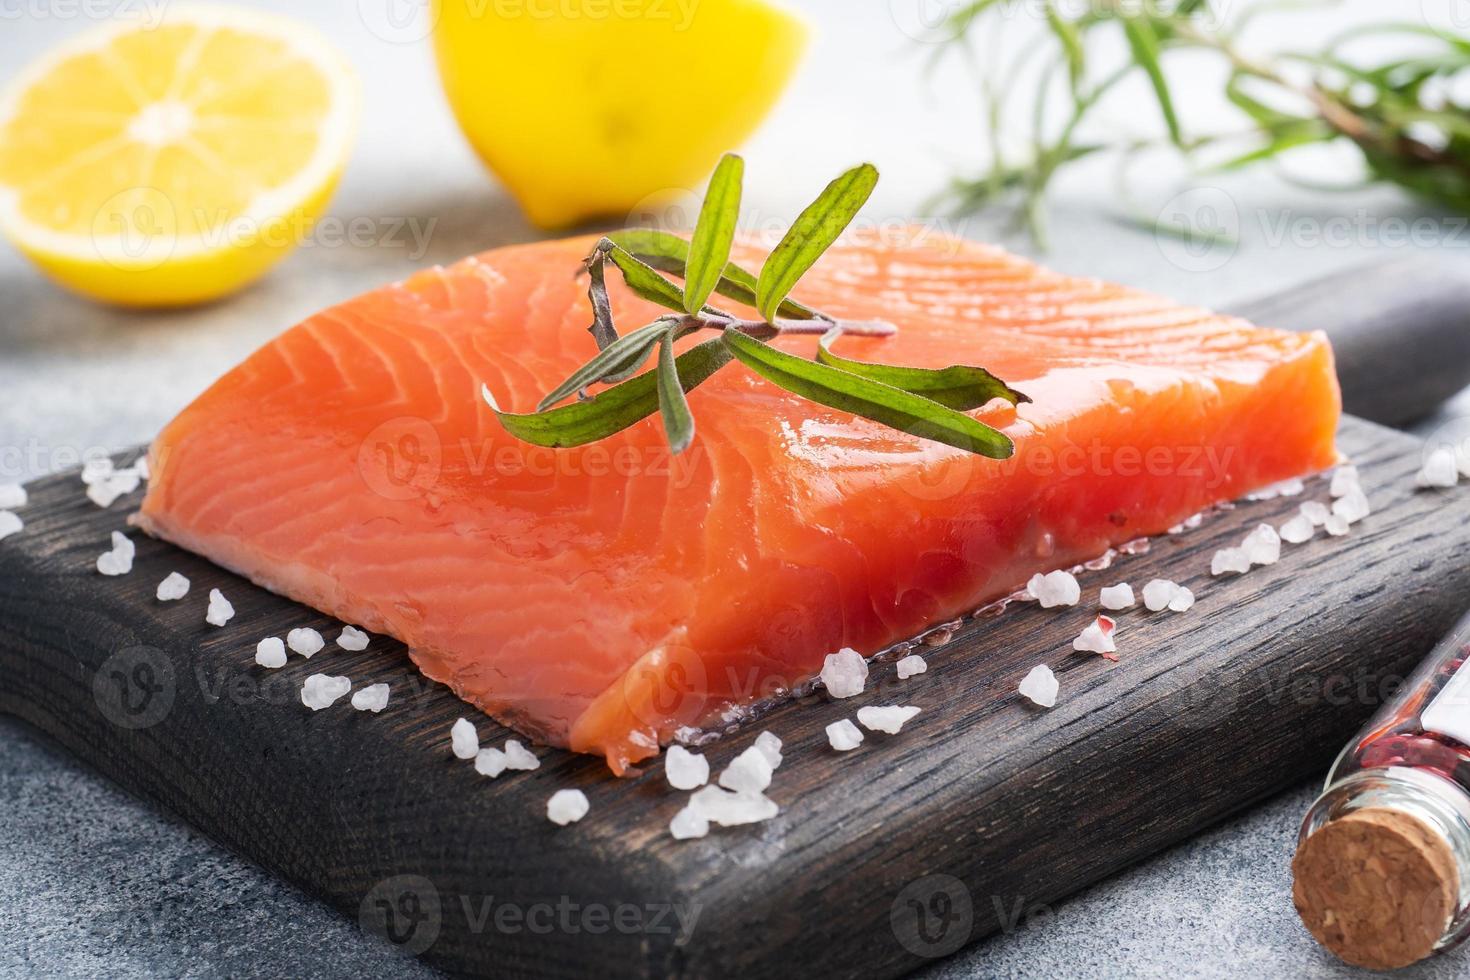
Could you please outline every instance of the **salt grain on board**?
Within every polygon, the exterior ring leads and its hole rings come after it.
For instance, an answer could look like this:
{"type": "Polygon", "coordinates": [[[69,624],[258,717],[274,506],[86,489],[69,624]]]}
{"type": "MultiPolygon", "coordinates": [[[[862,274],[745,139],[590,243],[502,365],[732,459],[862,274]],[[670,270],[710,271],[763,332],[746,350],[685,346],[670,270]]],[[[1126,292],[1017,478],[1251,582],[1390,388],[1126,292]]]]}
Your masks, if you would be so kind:
{"type": "Polygon", "coordinates": [[[685,840],[705,837],[709,833],[710,825],[708,819],[698,812],[691,806],[686,805],[672,819],[670,823],[670,833],[677,840],[685,840]]]}
{"type": "Polygon", "coordinates": [[[1189,593],[1187,602],[1182,610],[1174,608],[1176,598],[1189,591],[1169,580],[1155,579],[1145,585],[1143,591],[1144,604],[1149,611],[1158,612],[1167,609],[1178,612],[1187,610],[1193,603],[1193,595],[1189,593]]]}
{"type": "Polygon", "coordinates": [[[308,659],[324,648],[325,642],[320,633],[312,628],[293,628],[287,635],[287,646],[294,652],[308,659]]]}
{"type": "Polygon", "coordinates": [[[540,767],[540,759],[515,739],[508,739],[503,748],[506,758],[507,768],[520,771],[531,771],[540,767]]]}
{"type": "Polygon", "coordinates": [[[547,816],[550,821],[560,826],[564,826],[581,820],[589,811],[590,805],[584,793],[576,789],[562,789],[554,793],[549,799],[547,805],[547,816]]]}
{"type": "Polygon", "coordinates": [[[858,695],[863,691],[869,670],[866,662],[861,655],[851,648],[844,648],[836,653],[827,655],[820,673],[820,679],[832,697],[841,699],[858,695]]]}
{"type": "Polygon", "coordinates": [[[305,679],[301,693],[302,703],[314,711],[323,709],[330,706],[350,691],[351,683],[347,677],[314,674],[305,679]]]}
{"type": "Polygon", "coordinates": [[[1059,688],[1059,684],[1050,668],[1045,665],[1036,665],[1018,685],[1018,692],[1040,707],[1051,708],[1056,704],[1059,688]]]}
{"type": "Polygon", "coordinates": [[[1252,565],[1268,566],[1276,563],[1280,560],[1281,540],[1275,528],[1267,524],[1259,524],[1243,541],[1241,548],[1252,565]]]}
{"type": "Polygon", "coordinates": [[[1439,448],[1432,451],[1425,460],[1416,477],[1416,485],[1421,488],[1450,488],[1456,486],[1460,475],[1455,453],[1447,448],[1439,448]]]}
{"type": "Polygon", "coordinates": [[[208,624],[218,627],[222,627],[234,616],[235,611],[232,605],[218,589],[212,589],[209,594],[208,601],[208,607],[205,619],[208,624]]]}
{"type": "Polygon", "coordinates": [[[1356,523],[1371,515],[1371,507],[1365,494],[1359,489],[1354,489],[1335,500],[1332,506],[1332,513],[1341,517],[1351,524],[1356,523]]]}
{"type": "Polygon", "coordinates": [[[1110,660],[1117,661],[1117,647],[1114,639],[1115,621],[1105,616],[1099,616],[1074,639],[1072,646],[1074,651],[1099,654],[1110,660]]]}
{"type": "Polygon", "coordinates": [[[1176,590],[1168,604],[1169,611],[1180,613],[1189,611],[1195,603],[1195,596],[1191,590],[1183,586],[1176,586],[1176,590]]]}
{"type": "Polygon", "coordinates": [[[665,772],[667,780],[672,787],[679,790],[693,790],[705,784],[709,777],[709,762],[703,755],[691,752],[683,746],[675,744],[670,746],[665,754],[665,772]]]}
{"type": "Polygon", "coordinates": [[[847,751],[857,748],[864,739],[862,732],[849,719],[843,719],[826,726],[825,730],[830,744],[833,749],[839,751],[847,751]]]}
{"type": "Polygon", "coordinates": [[[773,770],[766,756],[756,746],[751,746],[735,757],[720,775],[718,781],[719,785],[737,793],[760,794],[771,785],[773,770]]]}
{"type": "Polygon", "coordinates": [[[1067,571],[1058,570],[1043,574],[1038,573],[1029,580],[1027,587],[1028,594],[1039,602],[1042,608],[1050,608],[1075,605],[1080,599],[1080,586],[1075,577],[1067,571]]]}
{"type": "Polygon", "coordinates": [[[360,711],[381,712],[388,704],[390,693],[390,685],[386,683],[377,683],[363,688],[353,694],[351,701],[353,708],[360,711]]]}
{"type": "Polygon", "coordinates": [[[132,569],[136,551],[134,543],[120,532],[113,531],[111,535],[112,549],[99,556],[96,561],[97,571],[106,576],[117,576],[129,573],[132,569]]]}
{"type": "Polygon", "coordinates": [[[0,541],[24,529],[24,523],[19,516],[8,510],[0,510],[0,541]]]}
{"type": "Polygon", "coordinates": [[[171,572],[158,585],[156,591],[156,597],[158,601],[174,601],[182,599],[188,594],[191,584],[188,578],[177,572],[171,572]]]}
{"type": "Polygon", "coordinates": [[[479,745],[476,727],[468,720],[460,717],[453,725],[451,729],[451,740],[452,750],[455,756],[461,759],[473,759],[479,751],[479,745]]]}
{"type": "Polygon", "coordinates": [[[1315,526],[1321,526],[1325,524],[1331,513],[1330,507],[1319,501],[1307,501],[1300,504],[1300,514],[1305,517],[1315,526]]]}
{"type": "Polygon", "coordinates": [[[857,715],[859,723],[867,729],[896,735],[908,721],[920,713],[920,708],[913,706],[867,706],[859,709],[857,715]]]}
{"type": "Polygon", "coordinates": [[[1315,527],[1312,521],[1304,514],[1298,513],[1283,524],[1279,530],[1279,535],[1282,541],[1293,545],[1300,544],[1310,541],[1315,536],[1315,527]]]}
{"type": "Polygon", "coordinates": [[[1242,574],[1249,571],[1251,567],[1250,559],[1242,548],[1230,547],[1216,551],[1212,559],[1211,574],[1215,576],[1232,573],[1238,573],[1242,574]]]}
{"type": "Polygon", "coordinates": [[[899,660],[896,665],[897,675],[900,681],[927,672],[927,663],[921,655],[911,654],[899,660]]]}
{"type": "Polygon", "coordinates": [[[1127,582],[1112,586],[1104,587],[1100,590],[1099,598],[1102,608],[1112,611],[1130,608],[1136,604],[1136,598],[1132,587],[1127,582]]]}
{"type": "Polygon", "coordinates": [[[26,506],[28,499],[27,491],[20,484],[9,483],[0,485],[0,510],[13,510],[26,506]]]}
{"type": "Polygon", "coordinates": [[[1331,514],[1325,523],[1325,529],[1330,536],[1346,536],[1350,531],[1350,525],[1346,518],[1337,514],[1331,514]]]}
{"type": "Polygon", "coordinates": [[[764,821],[777,815],[779,808],[776,803],[763,795],[731,792],[718,786],[709,785],[697,790],[690,798],[689,806],[698,814],[713,823],[726,827],[737,826],[764,821]]]}
{"type": "Polygon", "coordinates": [[[275,669],[284,666],[287,661],[285,646],[281,639],[277,637],[269,637],[259,641],[256,648],[255,661],[259,666],[275,669]]]}
{"type": "Polygon", "coordinates": [[[1359,476],[1356,467],[1349,465],[1345,465],[1338,468],[1334,473],[1330,483],[1329,492],[1332,497],[1337,498],[1343,496],[1352,490],[1360,488],[1359,476]]]}
{"type": "Polygon", "coordinates": [[[338,646],[345,650],[355,652],[365,650],[369,644],[369,635],[353,626],[348,625],[343,628],[336,641],[338,646]]]}
{"type": "Polygon", "coordinates": [[[756,738],[753,744],[765,757],[773,770],[778,769],[783,760],[782,750],[783,746],[782,740],[771,731],[762,731],[756,738]]]}
{"type": "Polygon", "coordinates": [[[477,751],[474,757],[474,768],[478,774],[492,778],[500,776],[507,768],[507,758],[505,752],[497,748],[487,747],[477,751]]]}

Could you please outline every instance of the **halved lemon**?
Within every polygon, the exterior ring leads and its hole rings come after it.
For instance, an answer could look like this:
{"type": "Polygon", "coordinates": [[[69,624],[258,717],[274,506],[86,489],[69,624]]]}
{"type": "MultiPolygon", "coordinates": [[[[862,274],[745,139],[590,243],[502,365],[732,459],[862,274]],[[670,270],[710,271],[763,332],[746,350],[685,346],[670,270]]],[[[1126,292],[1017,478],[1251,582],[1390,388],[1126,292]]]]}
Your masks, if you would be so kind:
{"type": "Polygon", "coordinates": [[[357,83],[348,65],[323,38],[291,20],[232,7],[173,8],[156,27],[119,22],[63,45],[25,72],[0,99],[0,230],[57,282],[97,300],[131,306],[175,306],[217,299],[250,283],[304,239],[331,196],[349,154],[358,112],[357,83]]]}

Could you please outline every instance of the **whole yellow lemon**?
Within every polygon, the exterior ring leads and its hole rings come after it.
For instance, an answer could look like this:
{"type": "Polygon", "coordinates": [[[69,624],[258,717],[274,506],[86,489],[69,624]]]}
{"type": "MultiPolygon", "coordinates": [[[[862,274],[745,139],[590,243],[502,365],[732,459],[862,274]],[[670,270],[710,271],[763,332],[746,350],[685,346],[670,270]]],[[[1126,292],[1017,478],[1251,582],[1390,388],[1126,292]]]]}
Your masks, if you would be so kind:
{"type": "Polygon", "coordinates": [[[469,141],[537,225],[553,229],[604,216],[621,216],[656,193],[691,187],[708,173],[722,152],[739,144],[768,112],[794,70],[808,35],[802,20],[765,0],[436,0],[433,10],[435,50],[446,95],[469,141]]]}

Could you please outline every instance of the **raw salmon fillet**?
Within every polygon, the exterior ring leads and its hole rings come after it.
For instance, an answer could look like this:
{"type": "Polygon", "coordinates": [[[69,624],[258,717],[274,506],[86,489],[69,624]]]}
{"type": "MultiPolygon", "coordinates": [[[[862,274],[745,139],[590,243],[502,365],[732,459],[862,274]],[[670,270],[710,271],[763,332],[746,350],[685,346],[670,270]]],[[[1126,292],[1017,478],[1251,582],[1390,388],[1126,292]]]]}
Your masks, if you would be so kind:
{"type": "MultiPolygon", "coordinates": [[[[843,356],[935,368],[957,362],[984,365],[1032,397],[1017,409],[998,401],[975,413],[1016,440],[1015,457],[988,460],[804,401],[733,363],[689,395],[699,432],[687,453],[671,459],[656,416],[593,446],[553,451],[510,438],[478,393],[482,381],[505,410],[530,411],[539,398],[595,352],[580,262],[594,242],[590,237],[498,249],[382,287],[308,318],[256,352],[171,421],[152,447],[153,480],[138,520],[142,527],[296,600],[406,643],[421,670],[504,723],[549,744],[600,754],[620,774],[688,726],[715,726],[817,674],[826,655],[848,645],[867,655],[1020,588],[1033,573],[1069,566],[1267,484],[1333,466],[1340,401],[1330,348],[1324,336],[1273,331],[1100,281],[1062,276],[990,247],[918,232],[836,246],[799,285],[796,298],[841,317],[890,320],[898,336],[841,340],[843,356]]],[[[609,277],[618,324],[628,330],[661,312],[629,294],[615,275],[609,277]]],[[[811,356],[814,337],[781,338],[783,348],[811,356]]],[[[759,251],[743,246],[736,258],[758,265],[759,251]]]]}

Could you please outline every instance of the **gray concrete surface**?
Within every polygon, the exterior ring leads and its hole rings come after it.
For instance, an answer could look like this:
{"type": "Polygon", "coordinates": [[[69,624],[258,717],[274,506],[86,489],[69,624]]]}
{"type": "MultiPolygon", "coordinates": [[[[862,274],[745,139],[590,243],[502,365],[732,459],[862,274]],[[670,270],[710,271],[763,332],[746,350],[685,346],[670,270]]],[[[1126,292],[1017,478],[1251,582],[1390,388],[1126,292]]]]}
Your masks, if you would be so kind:
{"type": "MultiPolygon", "coordinates": [[[[535,235],[465,147],[439,94],[429,53],[412,30],[385,31],[381,4],[303,5],[277,0],[269,4],[315,22],[342,47],[363,75],[366,107],[359,147],[331,212],[335,220],[365,219],[378,233],[372,248],[313,240],[252,290],[207,308],[161,316],[103,310],[54,289],[11,249],[0,249],[0,481],[27,478],[69,465],[89,449],[115,450],[141,442],[219,374],[288,324],[321,306],[419,266],[535,235]],[[409,220],[426,237],[421,248],[403,226],[409,220]]],[[[13,722],[0,721],[0,894],[0,976],[84,977],[433,975],[376,947],[348,921],[90,773],[13,722]]],[[[1286,867],[1298,819],[1313,791],[1305,785],[934,967],[938,977],[1173,976],[1343,976],[1353,973],[1320,952],[1299,927],[1290,908],[1286,867]]],[[[1312,196],[1260,172],[1170,202],[1179,187],[1150,168],[1138,180],[1146,208],[1237,225],[1240,245],[1196,254],[1123,221],[1105,168],[1065,180],[1052,207],[1050,263],[1068,271],[1115,278],[1203,304],[1222,305],[1291,285],[1324,272],[1428,247],[1463,258],[1470,275],[1470,235],[1387,190],[1312,196]],[[1426,221],[1428,240],[1405,244],[1397,220],[1426,221]],[[1345,217],[1346,235],[1324,235],[1345,217]]],[[[952,168],[972,161],[981,141],[967,128],[976,116],[964,73],[946,69],[922,82],[921,55],[887,0],[811,0],[801,3],[820,30],[803,72],[769,125],[746,147],[753,218],[786,217],[832,173],[859,158],[875,159],[886,176],[867,217],[889,222],[911,217],[952,168]]],[[[0,83],[55,41],[88,27],[84,4],[0,4],[0,83]]],[[[1035,250],[994,217],[946,223],[946,230],[1035,250]]],[[[1408,972],[1408,976],[1451,977],[1470,971],[1462,954],[1408,972]]],[[[1380,11],[1368,0],[1330,16],[1372,16],[1380,11]]],[[[1117,125],[1136,128],[1141,114],[1123,112],[1117,125]]]]}

